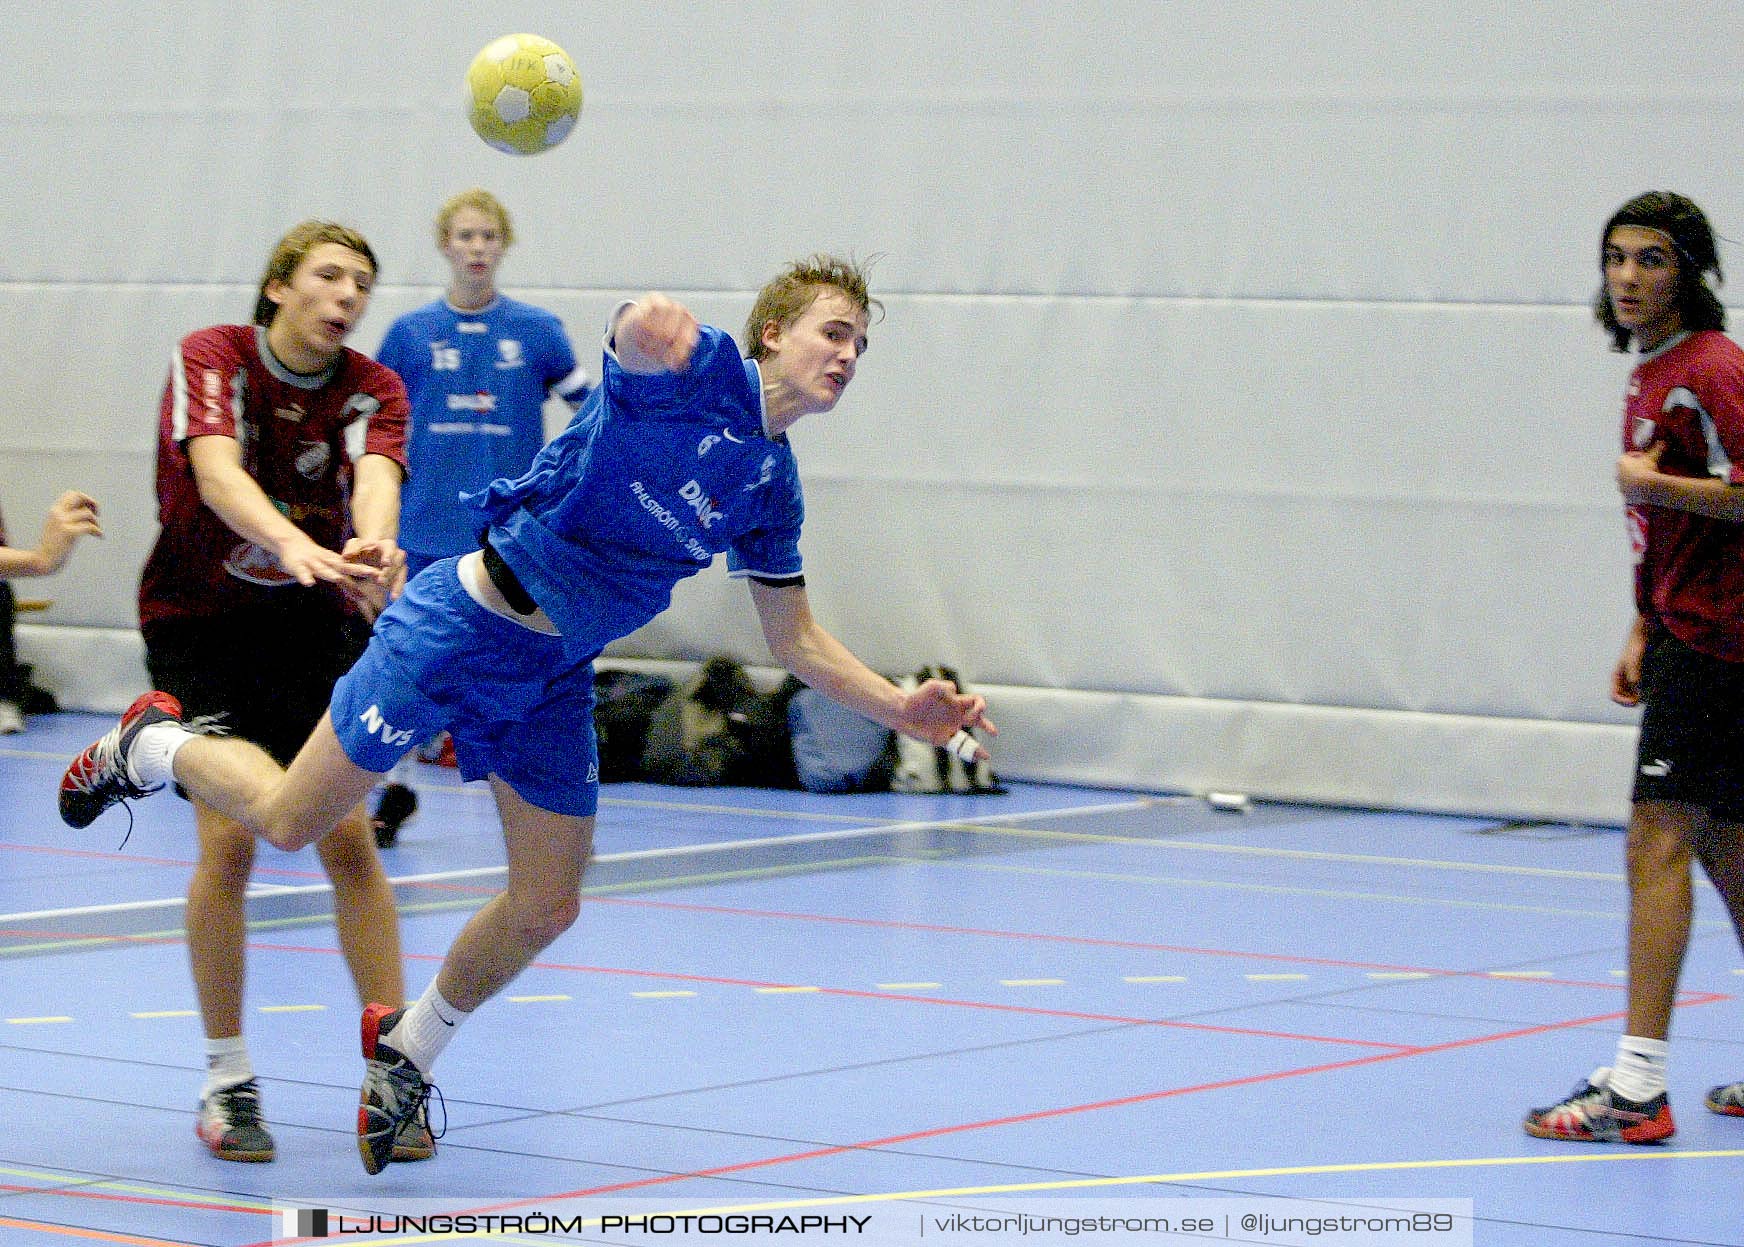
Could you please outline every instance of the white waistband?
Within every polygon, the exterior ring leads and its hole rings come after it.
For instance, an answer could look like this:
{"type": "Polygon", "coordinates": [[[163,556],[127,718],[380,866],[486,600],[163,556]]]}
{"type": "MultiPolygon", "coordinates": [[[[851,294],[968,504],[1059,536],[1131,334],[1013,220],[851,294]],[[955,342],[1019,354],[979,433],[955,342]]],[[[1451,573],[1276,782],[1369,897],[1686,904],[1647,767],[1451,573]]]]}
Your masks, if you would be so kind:
{"type": "Polygon", "coordinates": [[[514,611],[485,573],[482,552],[473,552],[461,558],[457,566],[457,572],[461,585],[471,599],[490,612],[541,634],[553,636],[560,635],[559,630],[541,609],[530,615],[522,615],[514,611]]]}

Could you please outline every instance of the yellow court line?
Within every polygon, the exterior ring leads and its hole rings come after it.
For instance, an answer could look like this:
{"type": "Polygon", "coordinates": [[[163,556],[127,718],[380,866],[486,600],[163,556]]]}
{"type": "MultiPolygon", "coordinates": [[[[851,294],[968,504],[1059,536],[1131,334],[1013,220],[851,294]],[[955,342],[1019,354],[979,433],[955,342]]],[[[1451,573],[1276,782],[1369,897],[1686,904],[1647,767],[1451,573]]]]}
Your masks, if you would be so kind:
{"type": "Polygon", "coordinates": [[[17,1017],[4,1019],[8,1024],[17,1025],[53,1024],[70,1023],[74,1021],[71,1016],[61,1016],[17,1017]]]}
{"type": "Polygon", "coordinates": [[[328,1006],[321,1004],[294,1004],[288,1005],[261,1006],[258,1012],[267,1013],[290,1013],[324,1011],[328,1006]]]}
{"type": "MultiPolygon", "coordinates": [[[[0,1166],[0,1176],[57,1184],[61,1186],[108,1191],[158,1198],[199,1210],[211,1204],[213,1197],[210,1193],[192,1193],[185,1189],[161,1188],[117,1181],[90,1181],[87,1174],[39,1171],[0,1166]]],[[[245,1195],[224,1192],[222,1198],[229,1206],[270,1213],[274,1205],[245,1195]]]]}
{"type": "Polygon", "coordinates": [[[728,1207],[677,1210],[690,1215],[723,1215],[783,1209],[950,1198],[999,1194],[1155,1184],[1189,1183],[1257,1178],[1395,1171],[1665,1160],[1730,1159],[1744,1157],[1744,1149],[1689,1151],[1637,1149],[1621,1152],[1404,1161],[1363,1162],[1113,1177],[1104,1177],[824,1197],[728,1207]]]}
{"type": "Polygon", "coordinates": [[[797,985],[793,986],[777,986],[759,987],[752,990],[759,994],[792,994],[815,993],[820,991],[820,987],[814,986],[797,985]]]}
{"type": "MultiPolygon", "coordinates": [[[[1744,1149],[1681,1151],[1636,1148],[1621,1152],[1407,1161],[1368,1162],[1094,1178],[832,1196],[716,1207],[676,1207],[661,1215],[720,1216],[782,1210],[830,1207],[1105,1187],[1235,1180],[1255,1178],[1416,1170],[1496,1167],[1548,1164],[1582,1164],[1666,1160],[1731,1159],[1744,1157],[1744,1149]]],[[[352,1242],[351,1247],[385,1247],[389,1245],[437,1241],[448,1235],[432,1235],[416,1238],[396,1237],[352,1242]]],[[[585,1220],[584,1225],[598,1225],[598,1218],[585,1220]]]]}
{"type": "Polygon", "coordinates": [[[565,994],[547,994],[543,995],[526,995],[510,996],[506,998],[509,1002],[518,1003],[564,1002],[572,1000],[572,996],[565,994]]]}

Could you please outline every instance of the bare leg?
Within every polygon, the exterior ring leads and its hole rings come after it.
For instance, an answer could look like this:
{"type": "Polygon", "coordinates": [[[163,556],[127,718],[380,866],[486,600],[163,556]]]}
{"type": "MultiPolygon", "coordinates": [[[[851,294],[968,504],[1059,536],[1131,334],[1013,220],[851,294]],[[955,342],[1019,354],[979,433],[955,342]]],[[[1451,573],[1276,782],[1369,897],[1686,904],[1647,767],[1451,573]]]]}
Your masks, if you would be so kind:
{"type": "Polygon", "coordinates": [[[503,824],[508,861],[508,886],[473,916],[451,946],[436,981],[443,998],[469,1013],[498,992],[573,923],[578,914],[581,878],[592,847],[595,818],[560,815],[531,806],[494,775],[490,780],[503,824]]]}
{"type": "Polygon", "coordinates": [[[1707,825],[1696,844],[1696,852],[1706,874],[1727,906],[1731,921],[1740,941],[1744,946],[1744,824],[1733,822],[1720,822],[1707,825]]]}
{"type": "Polygon", "coordinates": [[[188,791],[280,849],[293,850],[312,844],[336,826],[368,793],[380,777],[353,764],[339,744],[328,715],[323,716],[287,772],[259,747],[238,738],[200,736],[189,741],[175,754],[174,776],[188,791]]]}
{"type": "Polygon", "coordinates": [[[1696,842],[1707,816],[1701,808],[1671,801],[1641,801],[1634,805],[1627,833],[1626,864],[1629,891],[1627,1013],[1626,1035],[1662,1040],[1667,1037],[1682,962],[1689,940],[1693,907],[1691,880],[1692,845],[1696,842]]]}
{"type": "Polygon", "coordinates": [[[255,837],[243,827],[195,799],[194,805],[199,845],[198,860],[189,887],[186,914],[187,947],[205,1035],[209,1039],[232,1038],[241,1035],[245,974],[245,895],[255,853],[255,837]]]}
{"type": "Polygon", "coordinates": [[[355,806],[332,831],[316,842],[317,852],[334,887],[335,918],[340,945],[363,1005],[372,1002],[403,1003],[405,995],[400,939],[393,892],[374,844],[373,832],[364,808],[355,806]]]}

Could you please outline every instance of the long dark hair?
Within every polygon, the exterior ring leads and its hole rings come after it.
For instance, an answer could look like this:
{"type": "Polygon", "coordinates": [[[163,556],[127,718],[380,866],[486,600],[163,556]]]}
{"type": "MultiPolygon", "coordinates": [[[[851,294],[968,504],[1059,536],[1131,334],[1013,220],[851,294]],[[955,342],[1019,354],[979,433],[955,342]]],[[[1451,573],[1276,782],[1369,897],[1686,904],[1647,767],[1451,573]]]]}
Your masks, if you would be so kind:
{"type": "MultiPolygon", "coordinates": [[[[1682,328],[1689,331],[1725,329],[1726,311],[1712,287],[1724,283],[1714,232],[1703,211],[1689,198],[1669,191],[1650,191],[1634,197],[1621,206],[1606,223],[1601,235],[1600,268],[1604,271],[1604,251],[1616,227],[1634,226],[1662,232],[1671,239],[1678,263],[1678,307],[1682,328]],[[1712,286],[1706,279],[1708,272],[1713,274],[1712,286]]],[[[1628,351],[1632,332],[1618,323],[1603,279],[1594,306],[1595,316],[1612,339],[1614,351],[1628,351]]]]}

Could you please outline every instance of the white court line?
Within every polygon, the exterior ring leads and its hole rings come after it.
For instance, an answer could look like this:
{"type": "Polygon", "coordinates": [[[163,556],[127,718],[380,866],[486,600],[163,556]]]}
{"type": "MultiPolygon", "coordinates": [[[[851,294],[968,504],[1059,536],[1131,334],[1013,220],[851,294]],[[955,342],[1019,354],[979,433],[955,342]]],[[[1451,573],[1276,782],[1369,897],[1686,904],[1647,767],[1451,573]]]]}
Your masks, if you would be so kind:
{"type": "MultiPolygon", "coordinates": [[[[1026,820],[1084,813],[1124,812],[1152,807],[1157,802],[1150,799],[996,815],[978,819],[919,820],[867,825],[862,817],[856,827],[786,836],[774,836],[608,854],[595,857],[594,863],[616,863],[784,845],[824,842],[871,836],[1022,822],[1026,820]]],[[[59,918],[74,918],[186,907],[185,895],[170,898],[7,914],[0,914],[0,926],[59,918]]],[[[388,878],[391,885],[411,885],[487,878],[506,874],[506,864],[388,878]]],[[[293,886],[268,884],[251,886],[248,897],[311,895],[332,893],[332,883],[293,886]]],[[[744,814],[744,810],[734,807],[676,806],[672,807],[744,814]]],[[[845,816],[823,816],[834,820],[845,816]]]]}

